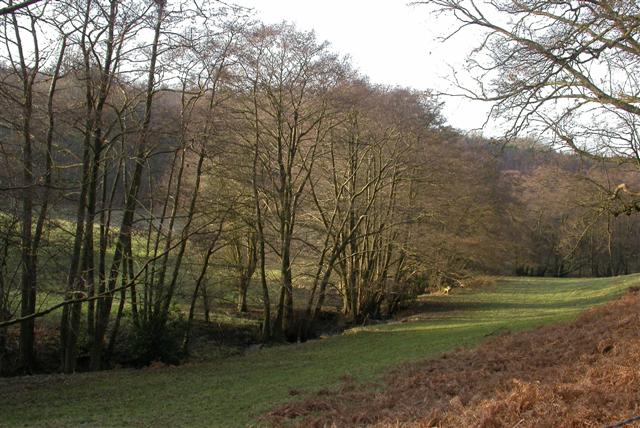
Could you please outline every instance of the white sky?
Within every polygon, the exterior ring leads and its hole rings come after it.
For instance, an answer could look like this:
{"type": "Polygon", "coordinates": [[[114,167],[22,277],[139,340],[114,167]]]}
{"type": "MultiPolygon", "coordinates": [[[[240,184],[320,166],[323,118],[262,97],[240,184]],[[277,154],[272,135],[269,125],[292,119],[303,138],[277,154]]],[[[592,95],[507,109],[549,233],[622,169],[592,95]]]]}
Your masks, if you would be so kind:
{"type": "MultiPolygon", "coordinates": [[[[452,22],[429,14],[425,6],[411,6],[404,0],[235,0],[234,3],[255,9],[260,20],[267,23],[276,23],[284,20],[294,23],[300,30],[315,30],[318,39],[330,41],[333,51],[350,56],[354,65],[373,82],[411,87],[417,89],[432,89],[438,92],[451,92],[451,86],[446,80],[452,66],[459,69],[468,51],[478,43],[469,31],[444,43],[435,39],[451,30],[452,22]]],[[[447,97],[443,99],[445,106],[444,114],[449,124],[464,131],[479,128],[484,123],[488,107],[484,104],[463,99],[447,97]]],[[[491,134],[490,130],[485,130],[485,134],[491,134]]]]}

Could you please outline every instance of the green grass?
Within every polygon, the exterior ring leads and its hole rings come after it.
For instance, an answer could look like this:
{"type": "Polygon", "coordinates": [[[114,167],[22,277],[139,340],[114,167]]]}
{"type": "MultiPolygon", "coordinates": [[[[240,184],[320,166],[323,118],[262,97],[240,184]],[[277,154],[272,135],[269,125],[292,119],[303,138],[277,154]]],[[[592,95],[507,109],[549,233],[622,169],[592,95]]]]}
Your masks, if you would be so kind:
{"type": "Polygon", "coordinates": [[[416,316],[420,320],[404,323],[393,323],[358,329],[336,337],[295,345],[284,345],[262,350],[246,356],[219,360],[196,365],[162,369],[128,370],[82,374],[70,377],[46,376],[29,379],[9,379],[0,381],[0,425],[57,426],[242,426],[255,423],[260,414],[278,404],[290,400],[289,390],[309,392],[339,384],[341,377],[348,374],[360,381],[372,380],[391,367],[401,363],[435,356],[458,347],[474,345],[493,332],[530,329],[543,324],[571,319],[590,306],[603,303],[622,294],[626,288],[640,282],[640,275],[605,279],[549,279],[505,278],[496,285],[476,290],[465,290],[450,296],[428,297],[423,301],[427,312],[416,316]]]}
{"type": "MultiPolygon", "coordinates": [[[[75,229],[75,223],[59,213],[45,227],[38,257],[38,290],[36,307],[38,311],[44,310],[63,301],[64,297],[73,242],[73,233],[75,229]]],[[[222,305],[235,304],[237,291],[233,285],[237,275],[231,267],[227,266],[227,261],[214,256],[206,278],[213,308],[217,310],[222,305]]],[[[178,286],[174,298],[174,305],[184,313],[188,312],[194,285],[201,269],[203,249],[190,244],[184,257],[178,278],[178,286]]],[[[14,245],[9,248],[6,262],[7,266],[7,282],[5,286],[10,308],[14,313],[19,313],[20,297],[20,273],[21,257],[18,246],[14,245]]],[[[146,231],[142,230],[133,235],[132,252],[139,263],[137,270],[146,259],[146,231]]],[[[119,230],[117,226],[120,222],[113,218],[111,229],[112,239],[106,253],[106,263],[107,269],[111,264],[115,249],[115,238],[119,230]]],[[[255,285],[249,288],[248,299],[250,305],[261,307],[261,290],[255,285]]],[[[60,323],[61,310],[43,317],[40,321],[52,326],[60,323]]],[[[272,296],[278,291],[279,271],[271,269],[268,273],[272,288],[272,296]]],[[[94,225],[94,234],[96,264],[99,242],[99,225],[94,225]]],[[[7,227],[10,219],[6,213],[0,210],[0,228],[7,227]]],[[[169,270],[173,269],[175,258],[175,251],[169,255],[169,270]]],[[[116,294],[111,313],[116,314],[119,298],[116,294]]],[[[19,235],[18,222],[13,226],[15,235],[19,235]]],[[[242,319],[237,318],[234,322],[243,323],[242,319]]],[[[82,311],[86,313],[87,306],[85,304],[82,311]]],[[[164,246],[164,241],[160,246],[161,253],[164,246]]],[[[126,308],[131,307],[127,301],[126,308]]]]}

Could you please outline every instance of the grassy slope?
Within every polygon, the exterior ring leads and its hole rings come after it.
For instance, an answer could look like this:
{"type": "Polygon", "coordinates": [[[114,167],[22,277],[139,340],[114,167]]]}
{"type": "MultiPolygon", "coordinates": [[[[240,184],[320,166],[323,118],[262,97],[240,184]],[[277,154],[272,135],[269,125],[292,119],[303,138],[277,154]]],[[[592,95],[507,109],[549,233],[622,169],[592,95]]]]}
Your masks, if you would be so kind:
{"type": "Polygon", "coordinates": [[[361,329],[341,336],[299,345],[280,346],[260,351],[248,356],[191,366],[153,370],[126,370],[78,375],[71,377],[54,376],[0,381],[0,425],[18,425],[57,426],[87,424],[105,426],[180,426],[242,426],[254,422],[256,416],[277,404],[291,399],[289,390],[309,391],[338,384],[342,376],[349,374],[359,380],[370,380],[392,365],[435,355],[458,347],[475,344],[489,334],[506,329],[515,330],[528,329],[546,323],[573,318],[589,306],[602,303],[619,295],[628,287],[640,281],[639,275],[607,279],[504,279],[495,287],[427,299],[426,307],[431,309],[414,322],[380,325],[361,329]]]}

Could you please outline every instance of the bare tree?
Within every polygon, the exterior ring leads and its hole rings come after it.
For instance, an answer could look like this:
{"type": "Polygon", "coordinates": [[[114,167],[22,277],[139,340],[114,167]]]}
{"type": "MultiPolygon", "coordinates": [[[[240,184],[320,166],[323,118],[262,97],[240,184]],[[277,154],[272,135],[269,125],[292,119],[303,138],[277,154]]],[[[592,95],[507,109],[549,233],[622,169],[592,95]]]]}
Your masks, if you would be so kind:
{"type": "MultiPolygon", "coordinates": [[[[601,157],[640,164],[637,127],[640,110],[638,106],[640,42],[637,29],[640,10],[637,2],[630,0],[621,1],[599,0],[588,2],[551,2],[540,0],[481,2],[473,0],[432,0],[415,3],[427,5],[437,13],[452,18],[458,25],[448,38],[474,27],[480,34],[479,44],[468,59],[468,72],[473,81],[459,80],[458,87],[463,90],[458,94],[473,99],[493,102],[492,114],[506,120],[509,126],[506,136],[510,138],[526,132],[590,158],[601,157]]],[[[621,208],[635,210],[635,197],[621,208]]],[[[634,196],[624,190],[611,196],[634,196]]]]}
{"type": "Polygon", "coordinates": [[[254,122],[259,159],[268,179],[269,187],[264,194],[271,196],[266,206],[274,215],[272,225],[278,241],[271,244],[280,260],[281,286],[278,302],[274,330],[278,334],[294,332],[293,280],[292,265],[296,223],[310,175],[322,143],[331,125],[326,97],[340,72],[339,63],[327,50],[326,44],[317,44],[314,34],[297,32],[293,27],[284,24],[276,27],[261,29],[258,37],[262,38],[258,57],[249,63],[258,69],[252,72],[254,79],[254,122]]]}
{"type": "MultiPolygon", "coordinates": [[[[20,110],[21,119],[11,126],[22,139],[21,157],[22,181],[20,186],[22,209],[20,225],[21,231],[21,315],[25,316],[36,309],[38,255],[51,194],[53,167],[53,152],[52,147],[55,122],[53,108],[56,85],[60,77],[67,39],[65,35],[58,36],[54,27],[48,19],[48,11],[51,7],[47,1],[32,8],[16,7],[10,3],[2,17],[2,43],[6,51],[2,59],[11,71],[4,75],[6,85],[0,93],[20,110]],[[48,119],[43,136],[36,117],[40,110],[45,110],[48,119]],[[46,75],[49,80],[47,95],[43,97],[43,79],[46,75]],[[39,169],[38,154],[44,150],[45,164],[39,169]],[[42,197],[38,198],[38,188],[43,189],[42,197]],[[51,67],[51,72],[47,73],[47,67],[51,67]],[[39,204],[39,212],[34,211],[39,204]]],[[[32,372],[35,363],[34,344],[34,320],[26,320],[21,324],[20,343],[22,365],[25,371],[32,372]]]]}

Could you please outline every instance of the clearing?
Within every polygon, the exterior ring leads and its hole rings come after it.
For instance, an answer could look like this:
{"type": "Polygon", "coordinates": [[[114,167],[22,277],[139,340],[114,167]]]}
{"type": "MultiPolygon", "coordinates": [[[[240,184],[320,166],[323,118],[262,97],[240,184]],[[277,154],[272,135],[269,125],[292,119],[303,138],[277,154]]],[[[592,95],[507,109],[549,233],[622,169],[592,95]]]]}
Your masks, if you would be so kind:
{"type": "Polygon", "coordinates": [[[640,274],[622,277],[589,279],[505,278],[493,285],[471,290],[462,290],[449,296],[431,296],[421,300],[420,310],[405,321],[353,329],[342,335],[295,345],[275,346],[243,356],[184,366],[78,374],[70,377],[59,375],[25,377],[0,380],[0,426],[66,426],[72,425],[129,426],[243,426],[256,423],[263,413],[292,400],[313,400],[317,391],[338,389],[354,382],[373,382],[394,366],[439,356],[458,348],[478,344],[481,340],[509,331],[527,330],[549,323],[574,319],[589,307],[609,301],[624,294],[626,289],[640,282],[640,274]]]}

